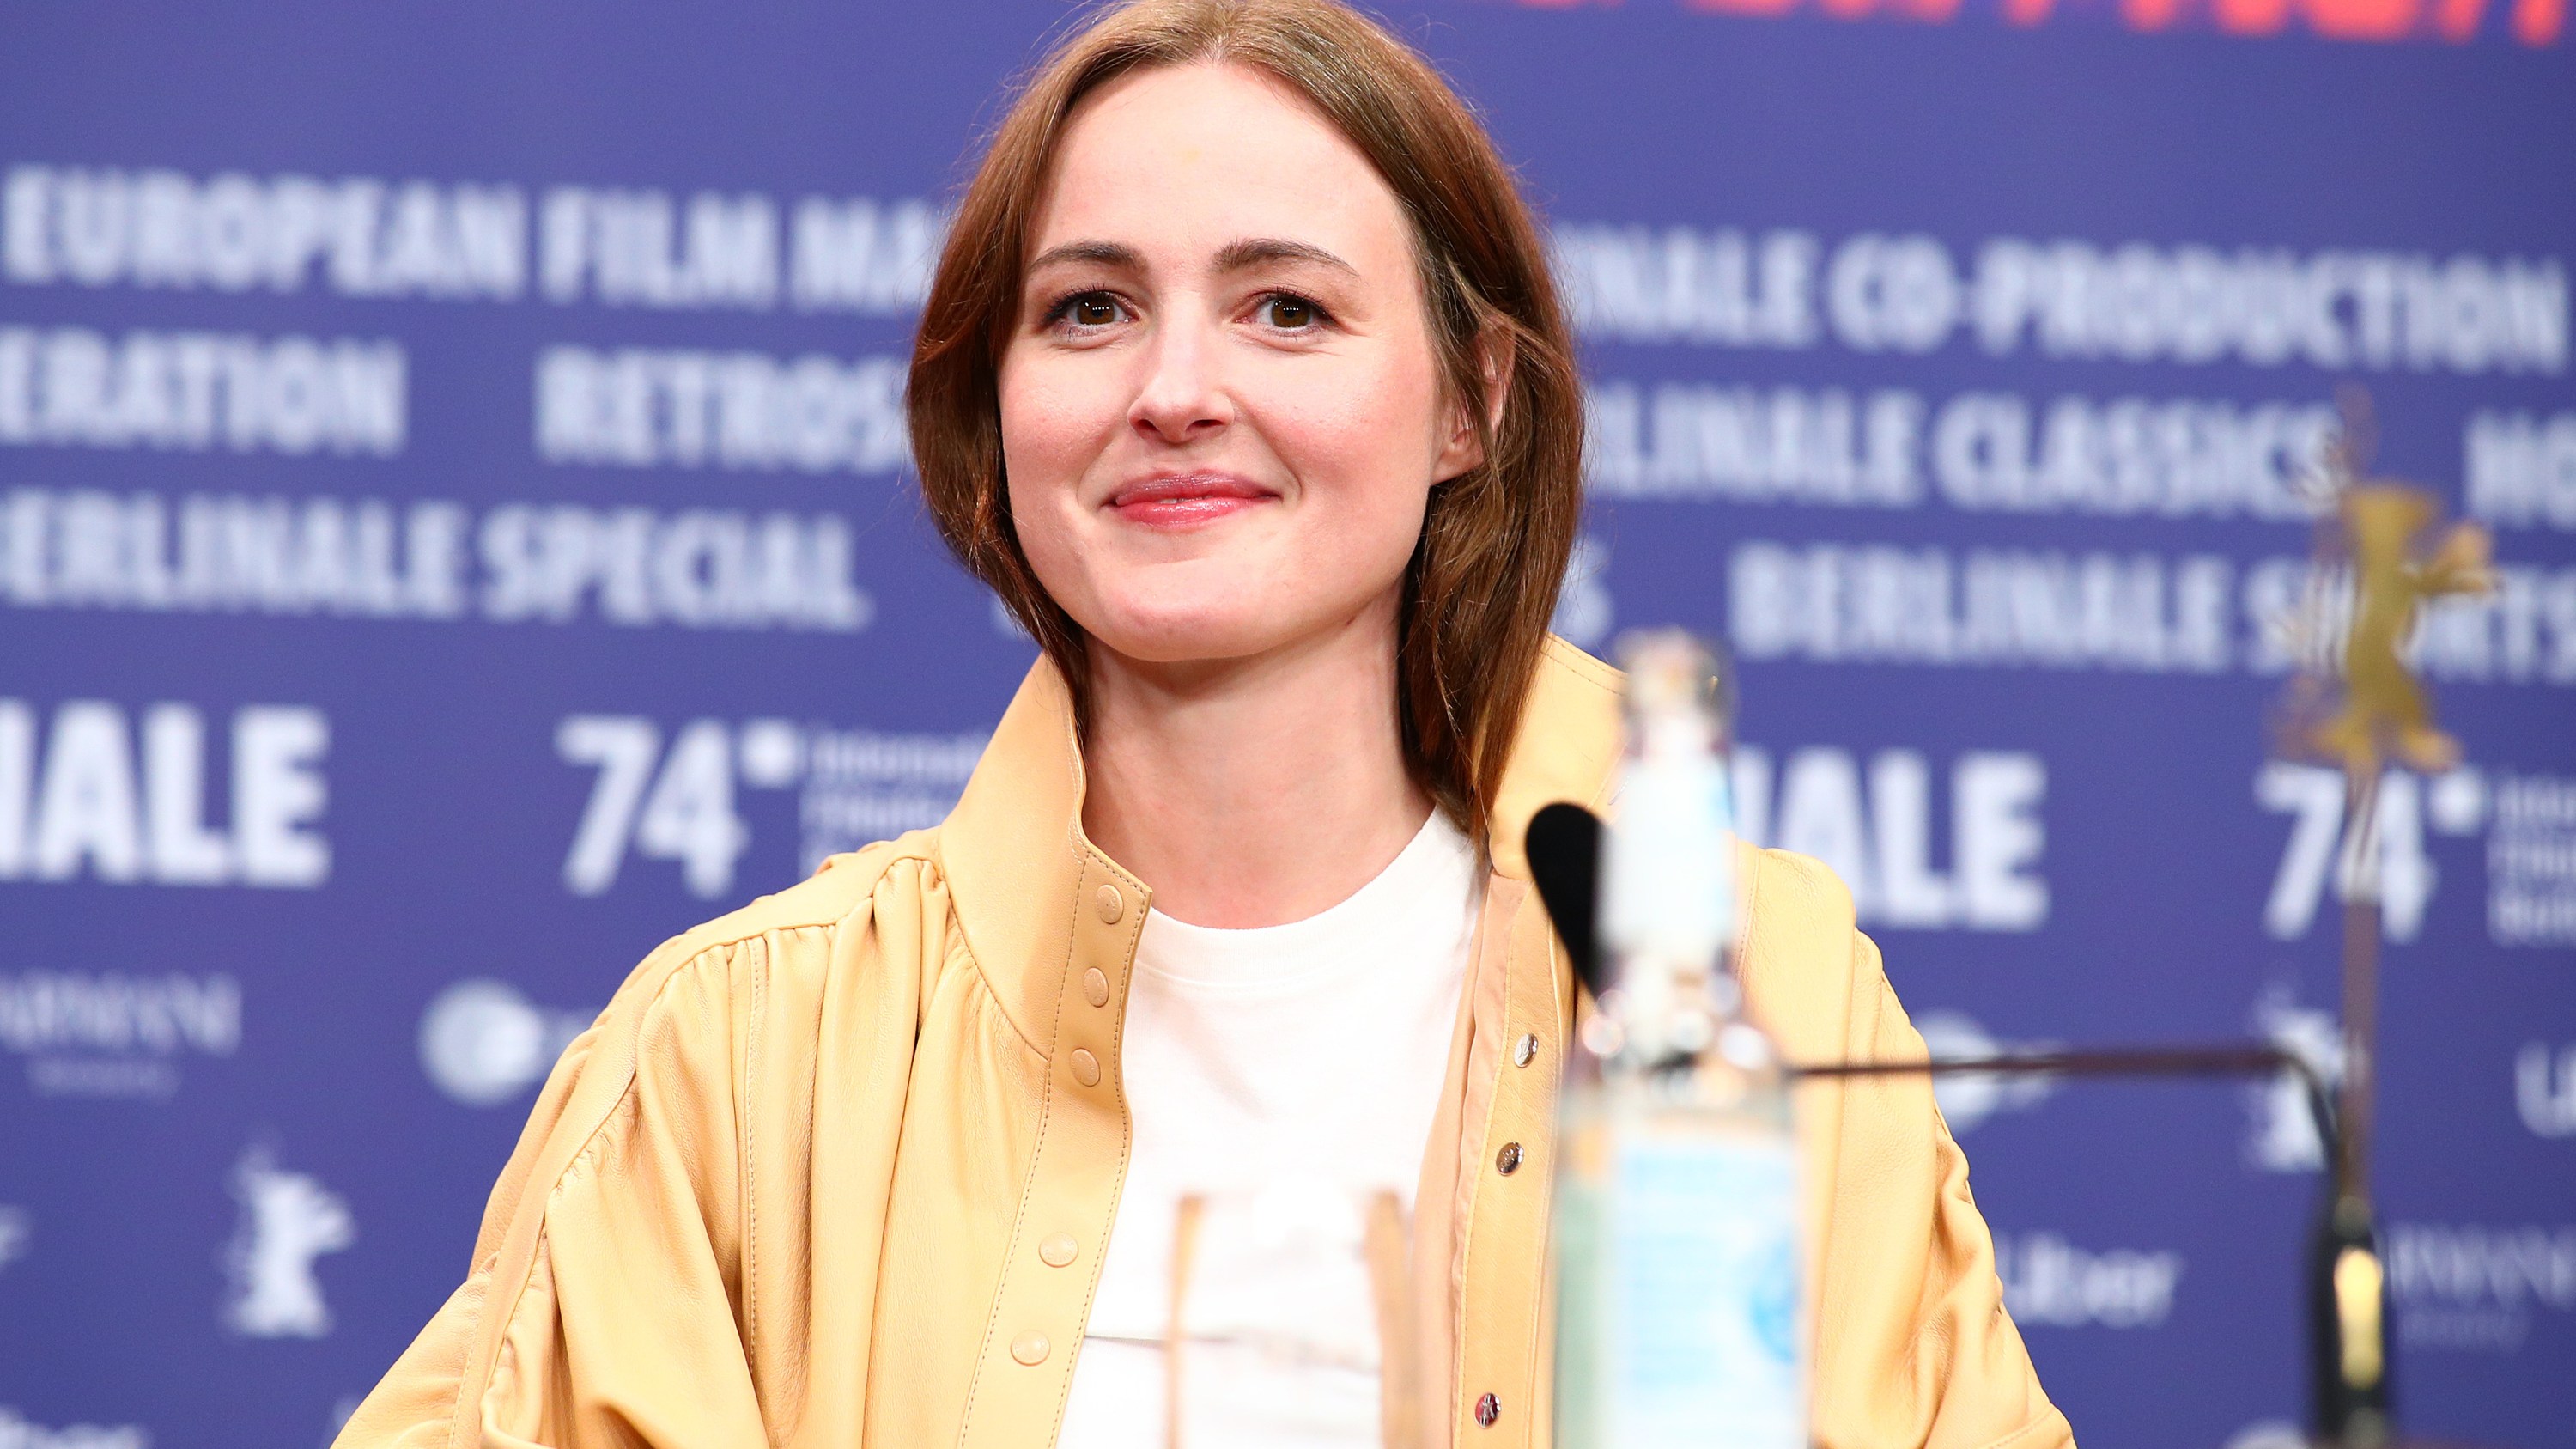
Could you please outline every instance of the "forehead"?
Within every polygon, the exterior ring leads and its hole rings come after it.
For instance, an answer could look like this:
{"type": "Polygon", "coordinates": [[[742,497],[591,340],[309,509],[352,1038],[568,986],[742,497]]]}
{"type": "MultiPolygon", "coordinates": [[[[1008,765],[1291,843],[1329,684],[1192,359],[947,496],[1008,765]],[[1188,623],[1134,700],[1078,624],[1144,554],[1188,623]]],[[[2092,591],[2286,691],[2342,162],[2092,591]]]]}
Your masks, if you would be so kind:
{"type": "Polygon", "coordinates": [[[1125,76],[1084,98],[1063,133],[1031,232],[1031,253],[1074,239],[1114,240],[1148,253],[1207,253],[1232,241],[1254,236],[1306,241],[1331,249],[1364,268],[1408,244],[1401,204],[1367,158],[1302,96],[1269,75],[1240,66],[1201,62],[1125,76]]]}

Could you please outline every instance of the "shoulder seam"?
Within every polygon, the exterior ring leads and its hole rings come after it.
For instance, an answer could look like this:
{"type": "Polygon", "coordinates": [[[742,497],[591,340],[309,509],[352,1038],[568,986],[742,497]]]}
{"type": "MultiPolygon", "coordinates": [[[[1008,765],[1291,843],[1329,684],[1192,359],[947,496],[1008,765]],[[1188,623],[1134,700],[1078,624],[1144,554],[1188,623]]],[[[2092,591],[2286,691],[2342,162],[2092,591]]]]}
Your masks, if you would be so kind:
{"type": "MultiPolygon", "coordinates": [[[[777,931],[830,927],[841,924],[873,898],[875,884],[872,880],[853,901],[837,913],[791,912],[772,919],[758,915],[764,905],[816,878],[810,875],[807,880],[754,899],[745,905],[675,935],[639,964],[638,972],[663,950],[679,946],[687,951],[686,960],[693,960],[710,950],[738,947],[777,931]]],[[[916,851],[881,856],[875,876],[880,881],[888,869],[907,861],[936,866],[930,855],[916,851]]]]}
{"type": "Polygon", "coordinates": [[[1616,672],[1610,665],[1587,654],[1556,635],[1550,634],[1543,647],[1543,653],[1552,658],[1574,676],[1606,693],[1620,693],[1610,677],[1616,672]]]}

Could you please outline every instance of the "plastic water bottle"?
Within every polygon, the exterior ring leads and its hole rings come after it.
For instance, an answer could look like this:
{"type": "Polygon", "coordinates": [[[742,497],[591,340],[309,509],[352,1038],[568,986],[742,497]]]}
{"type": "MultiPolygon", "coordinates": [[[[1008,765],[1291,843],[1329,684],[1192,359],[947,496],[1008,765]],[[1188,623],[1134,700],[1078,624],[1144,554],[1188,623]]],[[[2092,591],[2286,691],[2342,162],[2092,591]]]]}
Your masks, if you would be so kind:
{"type": "Polygon", "coordinates": [[[1681,631],[1625,639],[1627,748],[1600,871],[1600,943],[1613,972],[1569,1066],[1553,1240],[1557,1278],[1556,1444],[1568,1449],[1808,1449],[1798,1165],[1786,1075],[1771,1039],[1745,1018],[1731,959],[1737,908],[1725,690],[1714,655],[1681,631]]]}

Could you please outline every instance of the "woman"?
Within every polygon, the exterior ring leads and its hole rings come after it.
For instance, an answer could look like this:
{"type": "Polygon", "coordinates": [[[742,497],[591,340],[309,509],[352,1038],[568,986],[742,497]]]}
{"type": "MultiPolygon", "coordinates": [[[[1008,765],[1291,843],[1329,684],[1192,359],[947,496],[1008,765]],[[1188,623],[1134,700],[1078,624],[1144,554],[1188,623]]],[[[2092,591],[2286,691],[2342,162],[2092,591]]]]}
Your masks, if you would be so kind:
{"type": "MultiPolygon", "coordinates": [[[[1153,0],[1108,12],[1062,46],[1017,100],[963,201],[923,318],[909,392],[914,444],[931,511],[963,562],[997,591],[1044,648],[948,821],[856,855],[656,951],[558,1066],[492,1199],[469,1277],[348,1425],[341,1443],[718,1446],[1151,1444],[1161,1439],[1153,1293],[1176,1242],[1175,1196],[1303,1181],[1409,1199],[1419,1333],[1388,1353],[1419,1365],[1422,1442],[1533,1445],[1549,1438],[1544,1238],[1557,1067],[1577,1003],[1518,850],[1530,812],[1554,798],[1600,803],[1616,744],[1615,675],[1543,633],[1575,527],[1580,416],[1570,345],[1533,224],[1473,117],[1417,56],[1332,0],[1153,0]]],[[[1829,1446],[2068,1443],[2005,1312],[1962,1162],[1919,1082],[1819,1088],[1805,1105],[1816,1436],[1829,1446]]],[[[1746,958],[1752,1004],[1797,1058],[1919,1053],[1839,886],[1811,863],[1774,853],[1748,864],[1746,958]]],[[[1315,1396],[1293,1381],[1229,1409],[1212,1442],[1247,1442],[1315,1396]]]]}

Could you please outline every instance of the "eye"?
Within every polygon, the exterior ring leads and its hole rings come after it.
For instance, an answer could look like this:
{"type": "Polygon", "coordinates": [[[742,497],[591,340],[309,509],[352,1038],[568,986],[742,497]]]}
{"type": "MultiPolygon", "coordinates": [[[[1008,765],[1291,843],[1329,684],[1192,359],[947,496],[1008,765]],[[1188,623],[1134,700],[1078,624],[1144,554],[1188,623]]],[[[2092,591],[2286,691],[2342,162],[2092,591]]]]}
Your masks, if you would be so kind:
{"type": "Polygon", "coordinates": [[[1310,299],[1290,293],[1273,293],[1263,298],[1257,307],[1256,314],[1265,325],[1281,331],[1298,332],[1316,329],[1326,319],[1322,308],[1310,299]]]}
{"type": "Polygon", "coordinates": [[[1105,328],[1123,320],[1126,308],[1113,293],[1095,290],[1072,293],[1056,301],[1048,310],[1043,320],[1048,327],[1064,327],[1079,331],[1105,328]]]}

